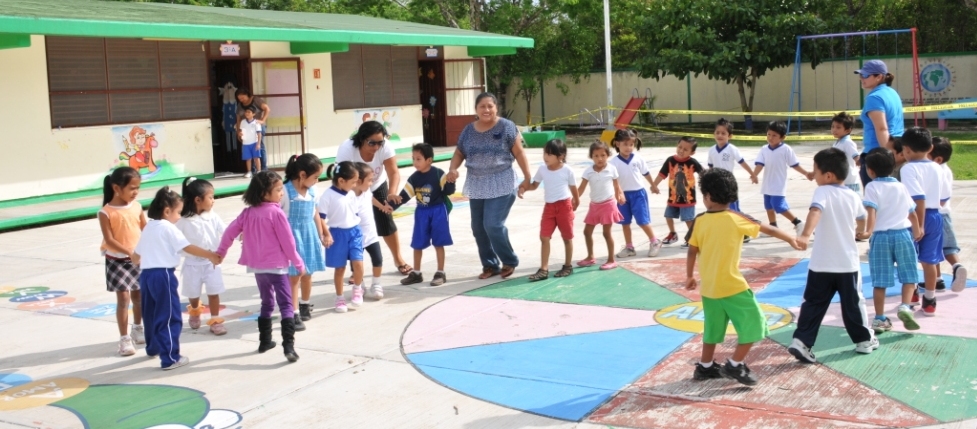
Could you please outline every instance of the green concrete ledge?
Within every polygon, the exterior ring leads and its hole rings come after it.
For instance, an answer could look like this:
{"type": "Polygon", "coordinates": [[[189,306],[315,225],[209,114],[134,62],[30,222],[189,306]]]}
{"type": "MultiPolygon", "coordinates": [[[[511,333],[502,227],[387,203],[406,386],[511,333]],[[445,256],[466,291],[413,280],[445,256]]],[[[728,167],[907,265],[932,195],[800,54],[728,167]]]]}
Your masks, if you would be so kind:
{"type": "MultiPolygon", "coordinates": [[[[102,206],[94,206],[19,217],[4,220],[0,220],[0,233],[15,230],[80,220],[94,218],[102,206]]],[[[72,198],[91,197],[101,195],[101,190],[96,191],[80,191],[76,193],[37,197],[31,198],[31,202],[22,201],[17,206],[44,203],[72,198]],[[73,196],[64,198],[69,195],[73,196]]],[[[223,198],[243,194],[248,184],[222,186],[215,185],[215,198],[223,198]]],[[[453,152],[435,155],[434,162],[448,161],[453,157],[453,152]]],[[[182,183],[182,179],[170,183],[152,182],[151,186],[165,186],[182,183]]],[[[412,166],[412,160],[401,160],[397,162],[399,168],[412,166]]],[[[146,209],[153,198],[137,200],[146,209]]],[[[334,158],[327,158],[322,160],[324,165],[334,162],[334,158]]],[[[326,180],[324,174],[319,181],[326,180]]],[[[398,153],[403,153],[403,150],[398,150],[398,153]]],[[[6,205],[10,207],[15,205],[6,205]]]]}

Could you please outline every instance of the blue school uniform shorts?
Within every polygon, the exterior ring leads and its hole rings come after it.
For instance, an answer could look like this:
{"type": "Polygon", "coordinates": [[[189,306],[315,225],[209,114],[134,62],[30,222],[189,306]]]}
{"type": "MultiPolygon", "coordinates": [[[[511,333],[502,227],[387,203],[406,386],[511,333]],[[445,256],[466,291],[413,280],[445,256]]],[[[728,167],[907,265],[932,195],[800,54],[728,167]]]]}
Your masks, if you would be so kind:
{"type": "Polygon", "coordinates": [[[358,225],[351,228],[338,228],[330,227],[329,230],[333,240],[333,244],[326,249],[326,266],[329,268],[345,268],[348,261],[363,261],[362,233],[358,225]]]}
{"type": "Polygon", "coordinates": [[[432,245],[436,247],[443,247],[453,245],[448,221],[447,208],[443,203],[438,205],[426,207],[418,206],[414,214],[415,220],[411,244],[411,248],[418,250],[422,250],[432,245]]]}

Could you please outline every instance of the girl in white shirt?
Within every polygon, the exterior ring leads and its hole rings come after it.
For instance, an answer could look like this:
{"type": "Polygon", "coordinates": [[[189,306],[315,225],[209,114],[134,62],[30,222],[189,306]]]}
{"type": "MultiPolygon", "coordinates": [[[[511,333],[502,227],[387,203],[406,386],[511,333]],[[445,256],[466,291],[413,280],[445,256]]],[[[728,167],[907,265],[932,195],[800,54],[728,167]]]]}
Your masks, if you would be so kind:
{"type": "MultiPolygon", "coordinates": [[[[225,226],[219,216],[212,211],[214,203],[214,187],[209,181],[187,177],[183,183],[183,208],[181,214],[182,218],[177,221],[176,226],[191,244],[209,251],[217,251],[225,226]]],[[[188,311],[190,328],[195,330],[200,328],[202,309],[200,305],[200,299],[203,288],[206,285],[210,318],[207,323],[211,332],[216,335],[224,335],[227,331],[223,324],[224,319],[219,317],[220,303],[219,294],[225,291],[221,268],[213,265],[205,258],[187,255],[182,268],[182,295],[189,299],[188,311]]]]}
{"type": "Polygon", "coordinates": [[[565,263],[555,277],[565,277],[572,274],[572,246],[574,213],[579,205],[579,195],[573,172],[565,163],[567,150],[563,140],[553,139],[546,143],[544,150],[544,165],[539,168],[528,188],[520,185],[518,196],[522,198],[525,191],[537,190],[541,183],[546,182],[544,190],[546,203],[543,210],[540,230],[541,250],[541,266],[536,273],[529,277],[530,282],[547,279],[549,274],[548,266],[550,251],[550,242],[553,232],[559,228],[565,247],[565,263]]]}
{"type": "Polygon", "coordinates": [[[607,262],[600,266],[601,270],[614,269],[617,265],[614,259],[614,243],[612,235],[612,226],[624,219],[619,210],[618,205],[626,202],[624,194],[619,184],[617,169],[608,163],[611,153],[609,147],[601,141],[596,141],[590,147],[589,156],[594,162],[593,166],[587,168],[583,173],[579,193],[583,194],[589,183],[592,184],[589,209],[584,221],[585,225],[584,234],[587,247],[587,257],[576,264],[582,267],[591,266],[596,264],[593,251],[593,240],[592,235],[596,225],[603,225],[603,235],[607,244],[608,252],[607,262]]]}
{"type": "Polygon", "coordinates": [[[353,162],[343,161],[329,166],[326,173],[332,177],[333,185],[321,194],[318,204],[319,215],[326,221],[328,228],[325,232],[324,243],[326,247],[326,268],[334,268],[334,279],[336,295],[335,311],[341,313],[348,311],[344,297],[344,275],[347,263],[351,263],[354,281],[351,302],[354,307],[363,304],[363,250],[358,205],[355,194],[351,192],[358,184],[359,174],[353,162]]]}
{"type": "MultiPolygon", "coordinates": [[[[358,205],[359,224],[362,235],[362,247],[370,255],[372,267],[372,282],[370,290],[370,297],[379,301],[384,295],[380,281],[383,261],[378,233],[373,211],[373,207],[382,208],[370,190],[374,181],[374,170],[369,164],[362,162],[356,162],[355,166],[358,171],[360,179],[358,184],[354,189],[358,205]]],[[[351,276],[350,283],[355,285],[355,281],[351,276]]]]}

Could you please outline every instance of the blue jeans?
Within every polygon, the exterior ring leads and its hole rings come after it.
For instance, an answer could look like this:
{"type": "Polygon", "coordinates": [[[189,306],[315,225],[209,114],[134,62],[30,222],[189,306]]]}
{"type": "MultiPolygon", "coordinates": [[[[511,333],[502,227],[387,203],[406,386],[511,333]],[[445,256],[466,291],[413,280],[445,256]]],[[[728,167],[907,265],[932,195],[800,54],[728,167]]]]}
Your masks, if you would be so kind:
{"type": "Polygon", "coordinates": [[[500,264],[512,267],[518,266],[519,260],[513,249],[508,235],[508,231],[504,223],[516,198],[516,191],[511,194],[490,199],[470,199],[471,223],[472,230],[478,249],[479,257],[484,268],[493,268],[497,273],[500,269],[500,264]]]}
{"type": "MultiPolygon", "coordinates": [[[[264,142],[262,142],[260,151],[261,171],[267,171],[268,169],[267,159],[266,152],[266,146],[264,142]]],[[[258,172],[257,167],[253,162],[251,172],[256,174],[258,172]]]]}

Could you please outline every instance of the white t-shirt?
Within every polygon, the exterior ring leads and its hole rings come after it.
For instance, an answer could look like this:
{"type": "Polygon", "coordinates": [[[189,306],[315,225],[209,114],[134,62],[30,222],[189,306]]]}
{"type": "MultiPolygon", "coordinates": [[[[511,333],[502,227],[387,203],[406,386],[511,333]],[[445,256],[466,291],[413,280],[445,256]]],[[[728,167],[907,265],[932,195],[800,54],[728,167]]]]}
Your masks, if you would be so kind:
{"type": "Polygon", "coordinates": [[[815,229],[817,239],[813,244],[812,254],[809,263],[809,270],[817,272],[842,273],[858,272],[860,263],[858,251],[855,240],[855,219],[865,219],[866,213],[861,200],[857,193],[846,187],[838,185],[824,185],[817,188],[812,199],[811,208],[817,208],[821,210],[821,217],[815,229]]]}
{"type": "Polygon", "coordinates": [[[347,229],[359,225],[360,221],[359,214],[359,205],[354,192],[343,192],[332,186],[322,193],[317,206],[319,213],[325,214],[328,227],[347,229]]]}
{"type": "Polygon", "coordinates": [[[848,160],[849,168],[849,174],[843,183],[846,185],[860,184],[859,170],[855,163],[855,159],[859,157],[860,153],[857,148],[856,143],[851,139],[850,135],[847,135],[837,140],[833,147],[841,150],[845,153],[848,160]]]}
{"type": "Polygon", "coordinates": [[[941,201],[946,201],[944,205],[941,206],[940,213],[946,214],[950,214],[951,210],[949,201],[952,196],[952,188],[954,179],[953,174],[947,163],[940,164],[940,168],[944,175],[943,178],[941,194],[941,201]]]}
{"type": "MultiPolygon", "coordinates": [[[[195,216],[181,218],[175,225],[190,243],[206,250],[215,251],[218,249],[221,239],[225,230],[225,226],[220,217],[212,211],[207,211],[195,216]]],[[[185,265],[202,265],[212,263],[207,259],[194,256],[181,252],[186,257],[185,261],[185,265]]]]}
{"type": "Polygon", "coordinates": [[[176,268],[180,262],[180,251],[191,244],[175,224],[166,220],[160,220],[150,219],[143,231],[139,242],[134,250],[141,258],[140,269],[163,268],[176,268]]]}
{"type": "MultiPolygon", "coordinates": [[[[355,197],[357,202],[359,223],[362,235],[362,242],[364,248],[379,241],[372,205],[373,197],[370,192],[365,192],[355,197]]],[[[350,193],[355,195],[355,191],[350,193]]]]}
{"type": "Polygon", "coordinates": [[[734,171],[736,166],[745,161],[737,147],[731,143],[727,143],[723,148],[719,148],[718,144],[713,146],[708,153],[708,166],[711,168],[723,169],[732,172],[734,171]]]}
{"type": "Polygon", "coordinates": [[[590,200],[594,203],[601,203],[614,198],[615,194],[613,180],[619,178],[617,170],[614,166],[608,163],[600,172],[595,171],[593,166],[589,166],[583,173],[582,178],[589,182],[590,190],[590,200]]]}
{"type": "Polygon", "coordinates": [[[785,143],[782,143],[775,148],[771,148],[769,144],[762,147],[755,161],[756,165],[764,166],[761,188],[761,193],[765,195],[780,196],[785,196],[786,192],[786,185],[788,169],[799,165],[799,161],[791,147],[785,143]]]}
{"type": "Polygon", "coordinates": [[[914,212],[916,205],[905,186],[894,178],[890,177],[876,178],[866,186],[863,204],[876,210],[876,221],[873,231],[885,231],[911,228],[911,223],[908,218],[909,213],[914,212]]]}
{"type": "Polygon", "coordinates": [[[533,178],[533,182],[538,183],[542,183],[544,187],[544,196],[546,204],[573,198],[569,186],[576,186],[574,174],[570,168],[563,164],[558,170],[552,171],[546,165],[542,165],[537,171],[533,178]]]}
{"type": "Polygon", "coordinates": [[[905,163],[900,172],[902,182],[909,192],[913,200],[925,199],[925,209],[939,209],[941,199],[950,197],[942,195],[945,190],[943,186],[944,174],[937,163],[929,160],[916,160],[905,163]]]}
{"type": "Polygon", "coordinates": [[[240,128],[242,132],[242,144],[247,145],[256,144],[258,141],[258,134],[262,132],[262,126],[256,119],[250,122],[246,119],[243,119],[240,124],[240,128]]]}
{"type": "Polygon", "coordinates": [[[353,146],[353,141],[350,139],[342,143],[337,151],[336,158],[336,162],[348,161],[359,162],[365,162],[374,170],[374,183],[371,187],[371,191],[375,191],[381,187],[388,179],[384,165],[385,160],[396,157],[396,151],[389,142],[385,142],[375,154],[372,161],[367,162],[360,155],[360,150],[353,146]]]}
{"type": "Polygon", "coordinates": [[[623,191],[636,191],[645,188],[642,183],[643,177],[649,176],[650,172],[644,160],[637,151],[631,153],[630,160],[625,160],[619,155],[614,156],[608,162],[617,169],[620,176],[619,183],[623,191]]]}

